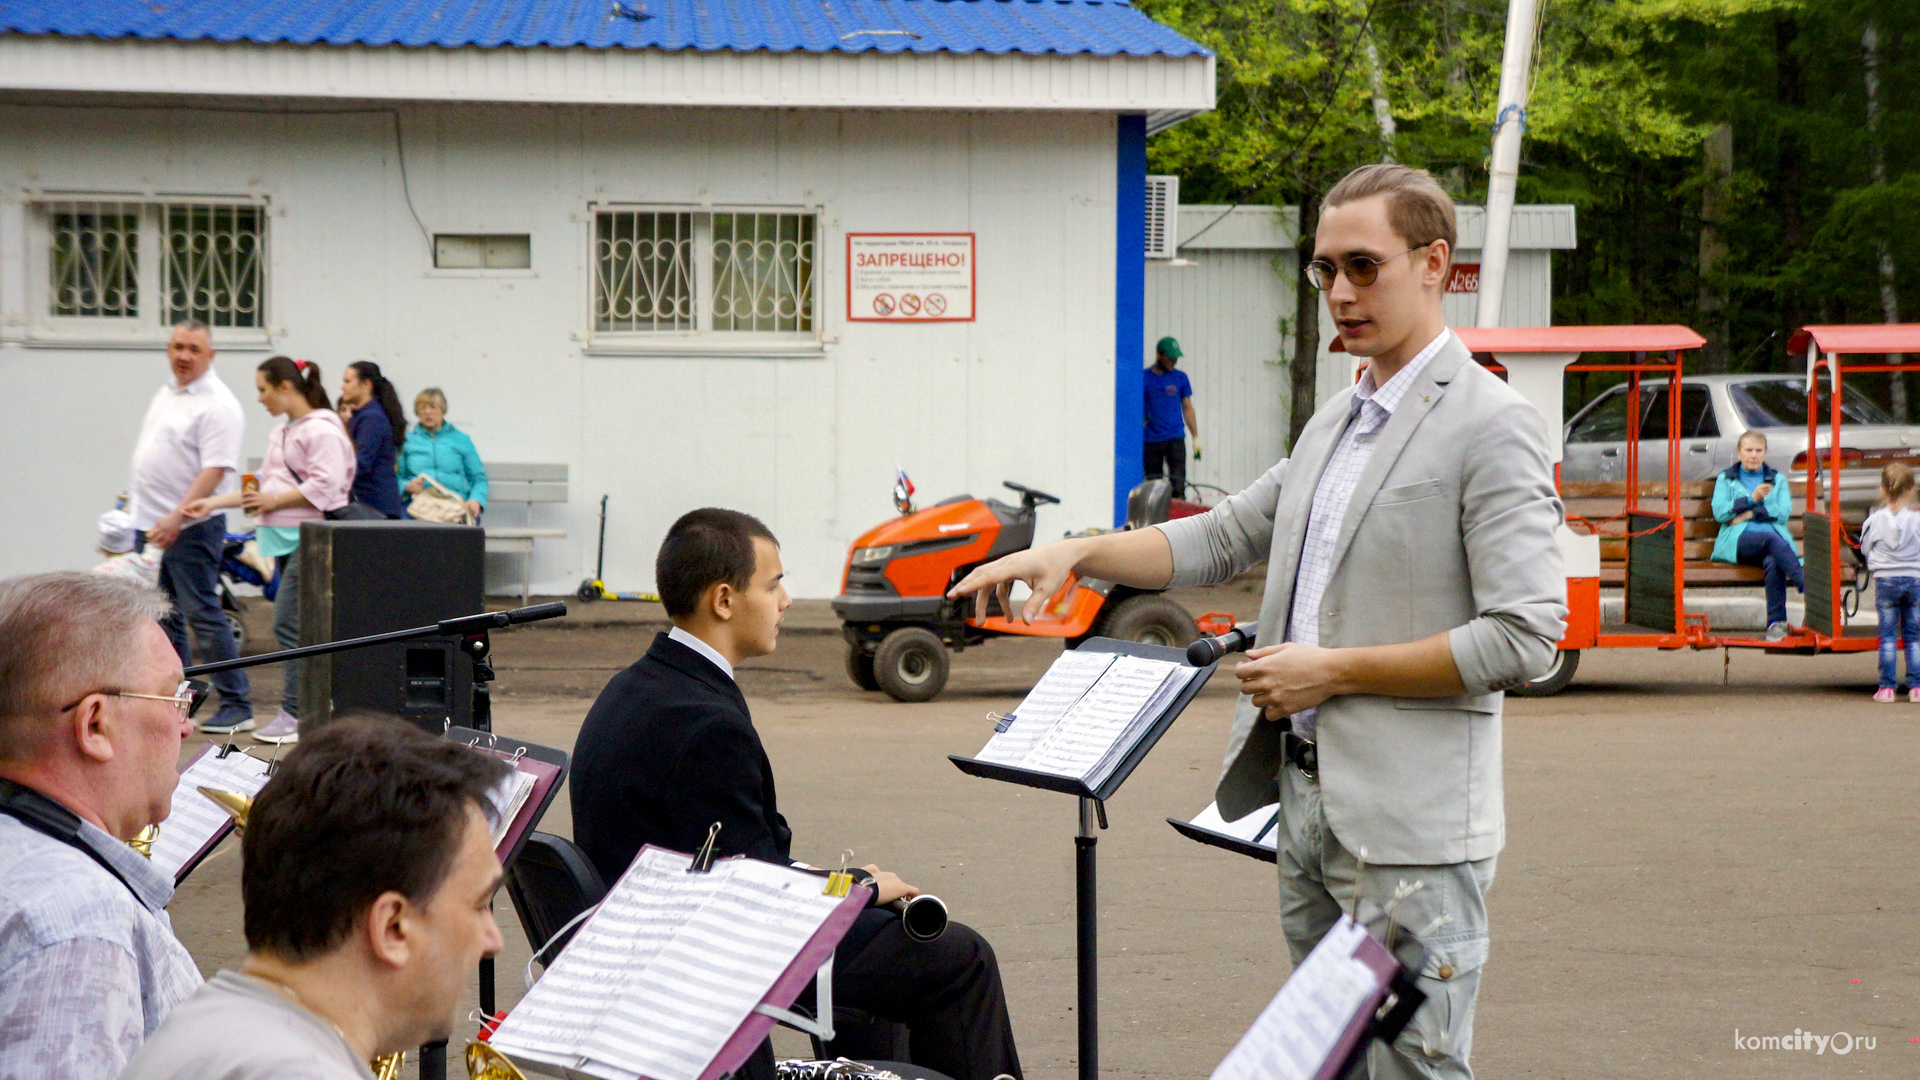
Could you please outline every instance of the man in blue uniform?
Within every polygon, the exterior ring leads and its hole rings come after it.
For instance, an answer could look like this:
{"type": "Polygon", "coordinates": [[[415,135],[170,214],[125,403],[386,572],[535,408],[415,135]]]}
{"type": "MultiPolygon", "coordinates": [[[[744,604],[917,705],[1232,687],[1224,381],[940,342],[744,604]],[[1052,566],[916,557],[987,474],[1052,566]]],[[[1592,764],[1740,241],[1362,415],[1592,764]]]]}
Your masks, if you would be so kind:
{"type": "Polygon", "coordinates": [[[1155,363],[1144,372],[1144,410],[1145,424],[1143,454],[1145,477],[1149,479],[1165,476],[1171,482],[1173,498],[1184,498],[1186,481],[1186,433],[1192,432],[1194,460],[1201,460],[1202,451],[1188,375],[1176,368],[1182,352],[1176,338],[1167,335],[1157,342],[1155,363]]]}

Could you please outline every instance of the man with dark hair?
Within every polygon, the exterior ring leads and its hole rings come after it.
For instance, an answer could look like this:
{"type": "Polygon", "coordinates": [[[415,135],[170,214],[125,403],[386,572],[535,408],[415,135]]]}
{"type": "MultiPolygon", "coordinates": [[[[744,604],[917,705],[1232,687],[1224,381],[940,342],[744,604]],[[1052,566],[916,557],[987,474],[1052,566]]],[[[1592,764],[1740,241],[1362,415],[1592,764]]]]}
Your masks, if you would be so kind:
{"type": "Polygon", "coordinates": [[[189,731],[193,688],[183,680],[181,664],[159,622],[171,611],[158,589],[122,579],[83,573],[48,573],[0,581],[0,1078],[12,1080],[112,1080],[139,1044],[202,982],[198,969],[171,929],[167,909],[174,881],[125,842],[170,814],[180,743],[189,731]]]}
{"type": "MultiPolygon", "coordinates": [[[[655,638],[646,655],[610,681],[587,716],[575,748],[570,780],[575,838],[609,884],[620,877],[644,844],[693,853],[718,821],[717,852],[791,865],[792,832],[777,807],[773,772],[732,672],[736,663],[775,651],[782,612],[789,606],[779,548],[766,526],[749,515],[717,508],[688,512],[672,526],[656,560],[656,587],[675,625],[655,638]]],[[[896,912],[880,907],[918,893],[894,874],[869,865],[860,876],[875,889],[875,905],[862,914],[836,951],[833,999],[909,1027],[912,1062],[962,1080],[1021,1076],[996,960],[984,938],[956,922],[934,943],[909,939],[896,912]]],[[[741,1071],[749,1080],[770,1080],[774,1072],[771,1045],[766,1042],[741,1071]]],[[[887,1058],[890,1048],[866,1052],[844,1039],[832,1045],[830,1054],[887,1058]]]]}
{"type": "Polygon", "coordinates": [[[178,1008],[130,1061],[122,1080],[263,1080],[292,1076],[326,1080],[365,1080],[368,1060],[450,1035],[466,980],[481,958],[496,954],[502,945],[490,902],[503,877],[490,834],[488,792],[506,775],[505,763],[389,719],[346,719],[321,728],[290,753],[252,803],[243,848],[244,923],[249,952],[238,971],[223,970],[178,1008]]]}

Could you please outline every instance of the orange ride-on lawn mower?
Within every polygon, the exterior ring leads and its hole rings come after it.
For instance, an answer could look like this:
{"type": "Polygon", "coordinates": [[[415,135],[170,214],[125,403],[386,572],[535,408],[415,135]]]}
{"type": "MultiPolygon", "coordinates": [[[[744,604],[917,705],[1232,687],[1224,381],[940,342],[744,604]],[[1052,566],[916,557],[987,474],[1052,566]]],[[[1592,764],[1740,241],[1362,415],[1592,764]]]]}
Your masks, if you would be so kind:
{"type": "MultiPolygon", "coordinates": [[[[1019,507],[961,494],[920,511],[913,508],[911,481],[899,472],[893,496],[902,516],[862,534],[852,545],[834,610],[844,623],[848,674],[862,689],[883,691],[901,702],[925,702],[940,693],[949,675],[948,649],[956,652],[1003,635],[1060,638],[1071,648],[1086,638],[1100,636],[1183,647],[1200,637],[1200,625],[1181,605],[1162,594],[1073,575],[1049,602],[1043,614],[1030,625],[1008,618],[991,599],[984,618],[974,618],[974,599],[948,600],[944,593],[978,565],[1032,546],[1038,507],[1059,502],[1054,496],[1010,482],[1004,485],[1020,495],[1019,507]]],[[[1131,494],[1129,528],[1167,518],[1167,481],[1150,479],[1131,494]]],[[[1224,620],[1220,633],[1231,627],[1231,617],[1209,615],[1208,626],[1224,620]]]]}

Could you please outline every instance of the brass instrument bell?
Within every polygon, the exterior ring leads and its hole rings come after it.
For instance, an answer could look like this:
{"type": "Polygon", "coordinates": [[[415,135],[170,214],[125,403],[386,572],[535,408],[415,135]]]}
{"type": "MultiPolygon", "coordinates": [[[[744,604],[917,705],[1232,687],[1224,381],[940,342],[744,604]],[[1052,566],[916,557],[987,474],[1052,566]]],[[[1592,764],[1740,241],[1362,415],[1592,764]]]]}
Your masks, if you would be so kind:
{"type": "Polygon", "coordinates": [[[242,793],[200,786],[196,789],[204,796],[225,810],[233,820],[237,829],[244,831],[253,799],[242,793]]]}
{"type": "Polygon", "coordinates": [[[476,1039],[468,1044],[465,1055],[465,1061],[469,1080],[527,1080],[525,1074],[505,1055],[487,1043],[476,1039]]]}

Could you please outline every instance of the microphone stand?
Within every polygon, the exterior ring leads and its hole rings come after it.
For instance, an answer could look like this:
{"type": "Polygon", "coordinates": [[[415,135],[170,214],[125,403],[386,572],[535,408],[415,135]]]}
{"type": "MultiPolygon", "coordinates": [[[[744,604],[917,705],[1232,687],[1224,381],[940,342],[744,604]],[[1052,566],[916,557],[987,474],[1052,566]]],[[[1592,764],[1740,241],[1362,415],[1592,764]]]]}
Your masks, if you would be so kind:
{"type": "MultiPolygon", "coordinates": [[[[490,659],[490,631],[563,616],[568,612],[565,602],[551,602],[537,605],[441,620],[435,624],[186,667],[183,672],[188,677],[346,651],[376,645],[434,637],[461,637],[460,649],[473,664],[472,689],[472,727],[480,731],[491,731],[491,683],[496,677],[490,659]]],[[[419,1080],[446,1080],[446,1039],[420,1046],[419,1080]]],[[[480,960],[479,979],[480,1009],[489,1018],[496,1010],[494,961],[491,957],[480,960]]]]}

